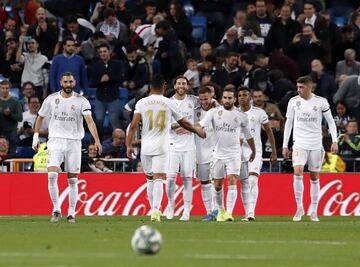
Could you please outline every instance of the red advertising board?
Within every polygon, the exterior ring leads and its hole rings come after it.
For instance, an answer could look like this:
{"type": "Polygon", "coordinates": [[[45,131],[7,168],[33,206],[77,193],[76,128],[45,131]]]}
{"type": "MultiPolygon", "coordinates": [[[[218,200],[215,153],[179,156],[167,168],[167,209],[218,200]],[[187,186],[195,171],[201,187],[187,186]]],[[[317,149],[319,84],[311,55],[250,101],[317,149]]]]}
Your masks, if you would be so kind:
{"type": "MultiPolygon", "coordinates": [[[[135,173],[115,173],[111,174],[83,173],[79,177],[79,199],[77,207],[77,214],[90,216],[95,215],[105,216],[122,215],[142,215],[149,214],[150,209],[146,194],[145,175],[135,173]]],[[[0,173],[0,215],[48,215],[51,211],[51,204],[47,188],[47,175],[36,173],[0,173]]],[[[318,214],[328,216],[335,215],[348,216],[352,215],[360,216],[360,174],[321,174],[321,188],[318,214]]],[[[259,180],[259,197],[256,211],[256,215],[293,215],[296,208],[293,192],[293,176],[288,174],[262,174],[259,180]]],[[[194,195],[192,211],[192,215],[204,215],[205,211],[201,198],[201,185],[194,180],[194,195]]],[[[60,200],[62,204],[62,212],[66,214],[68,203],[68,189],[66,175],[62,173],[59,177],[59,184],[60,200]]],[[[175,215],[181,214],[183,209],[182,192],[183,188],[180,178],[177,182],[175,215]]],[[[307,212],[310,205],[309,189],[310,185],[309,178],[306,174],[304,178],[304,206],[307,212]]],[[[235,209],[235,215],[244,215],[239,189],[238,199],[235,209]]],[[[161,209],[166,207],[167,200],[165,193],[161,209]]]]}

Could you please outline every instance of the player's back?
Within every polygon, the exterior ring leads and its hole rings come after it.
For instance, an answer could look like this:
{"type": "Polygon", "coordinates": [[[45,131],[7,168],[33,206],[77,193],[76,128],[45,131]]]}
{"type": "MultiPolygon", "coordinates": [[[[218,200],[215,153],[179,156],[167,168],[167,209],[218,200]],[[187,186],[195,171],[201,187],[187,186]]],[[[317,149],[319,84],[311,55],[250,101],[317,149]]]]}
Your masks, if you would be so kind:
{"type": "Polygon", "coordinates": [[[168,149],[168,144],[169,132],[171,125],[171,119],[175,114],[175,119],[179,120],[181,117],[179,113],[174,105],[169,99],[161,95],[157,95],[153,94],[138,101],[135,108],[135,113],[140,113],[142,120],[142,135],[141,140],[142,142],[141,153],[145,155],[158,155],[162,154],[167,153],[168,149]]]}

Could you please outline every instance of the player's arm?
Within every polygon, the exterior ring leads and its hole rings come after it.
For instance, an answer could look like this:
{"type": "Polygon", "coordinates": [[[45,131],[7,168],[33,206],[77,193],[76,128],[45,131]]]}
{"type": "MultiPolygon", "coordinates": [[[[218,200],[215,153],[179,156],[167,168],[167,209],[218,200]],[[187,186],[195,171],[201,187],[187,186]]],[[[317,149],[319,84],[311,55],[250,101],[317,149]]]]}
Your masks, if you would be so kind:
{"type": "Polygon", "coordinates": [[[183,119],[178,120],[179,125],[185,129],[196,134],[200,137],[202,138],[206,138],[206,134],[202,127],[198,124],[194,124],[194,125],[189,122],[186,118],[181,118],[183,119]]]}
{"type": "MultiPolygon", "coordinates": [[[[251,163],[254,159],[256,155],[256,148],[254,140],[251,134],[250,130],[248,126],[248,120],[246,116],[246,120],[241,126],[243,135],[245,139],[246,139],[249,146],[251,150],[251,154],[250,155],[249,160],[251,163]]],[[[241,138],[240,141],[241,143],[241,138]]]]}
{"type": "Polygon", "coordinates": [[[331,113],[330,108],[324,112],[323,111],[323,115],[326,120],[328,124],[330,133],[332,138],[331,153],[337,153],[338,151],[338,147],[337,132],[336,125],[331,113]]]}
{"type": "Polygon", "coordinates": [[[32,146],[33,150],[37,151],[40,144],[39,138],[39,134],[42,123],[43,123],[44,117],[40,116],[37,116],[35,123],[33,139],[32,146]]]}
{"type": "Polygon", "coordinates": [[[97,130],[96,125],[91,115],[84,115],[85,120],[90,131],[95,141],[95,145],[97,149],[98,154],[101,155],[102,153],[102,145],[101,145],[97,130]]]}
{"type": "Polygon", "coordinates": [[[289,157],[289,153],[288,144],[291,133],[293,127],[294,115],[294,110],[292,106],[292,101],[290,100],[288,104],[286,116],[286,120],[284,129],[283,144],[282,154],[284,159],[288,159],[289,157]]]}
{"type": "Polygon", "coordinates": [[[141,120],[141,114],[139,113],[134,113],[133,118],[128,131],[126,138],[127,156],[130,160],[131,159],[135,156],[134,153],[133,144],[132,144],[135,133],[139,123],[141,120]]]}
{"type": "Polygon", "coordinates": [[[264,123],[263,126],[265,130],[269,141],[271,145],[272,150],[271,157],[271,162],[274,164],[277,160],[277,155],[276,144],[272,129],[271,128],[269,124],[270,123],[264,123]]]}

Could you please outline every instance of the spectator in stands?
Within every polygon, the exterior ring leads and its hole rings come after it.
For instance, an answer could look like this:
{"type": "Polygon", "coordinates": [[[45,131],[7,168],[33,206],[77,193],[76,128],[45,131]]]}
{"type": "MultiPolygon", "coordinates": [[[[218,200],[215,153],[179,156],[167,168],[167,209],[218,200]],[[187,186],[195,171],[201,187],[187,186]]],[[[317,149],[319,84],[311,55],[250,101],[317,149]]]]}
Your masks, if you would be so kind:
{"type": "MultiPolygon", "coordinates": [[[[18,138],[19,136],[19,141],[18,146],[23,146],[21,147],[27,146],[31,147],[32,145],[34,130],[33,130],[40,106],[40,99],[36,96],[31,96],[28,103],[29,105],[29,110],[22,112],[22,121],[18,123],[17,132],[18,138]]],[[[42,142],[46,141],[46,137],[48,136],[48,125],[49,121],[46,117],[41,127],[39,134],[41,141],[42,142]]]]}
{"type": "Polygon", "coordinates": [[[347,76],[354,75],[360,75],[360,62],[356,60],[356,53],[354,49],[346,49],[344,53],[344,57],[345,59],[338,62],[337,61],[336,68],[336,81],[340,86],[341,82],[345,80],[347,76]]]}
{"type": "Polygon", "coordinates": [[[233,84],[236,88],[241,84],[243,77],[243,75],[241,71],[238,66],[238,62],[239,56],[237,53],[230,52],[226,57],[225,61],[222,65],[220,69],[215,71],[212,77],[211,81],[223,87],[228,84],[233,84]]]}
{"type": "MultiPolygon", "coordinates": [[[[346,126],[346,133],[339,135],[338,139],[339,147],[339,153],[342,157],[344,159],[354,159],[358,157],[360,157],[360,135],[358,131],[358,122],[355,120],[350,120],[346,126]]],[[[352,170],[350,169],[348,168],[348,171],[352,170]]],[[[348,166],[351,167],[353,166],[348,166]]]]}
{"type": "Polygon", "coordinates": [[[108,111],[110,118],[110,122],[113,128],[120,128],[119,116],[121,111],[120,108],[119,91],[119,87],[123,80],[124,76],[124,69],[121,62],[119,60],[111,59],[111,49],[108,43],[101,43],[97,48],[100,60],[92,66],[91,77],[91,83],[93,87],[97,88],[96,92],[95,111],[96,123],[101,137],[103,133],[102,128],[105,116],[105,112],[108,111]]]}
{"type": "Polygon", "coordinates": [[[20,88],[21,86],[21,78],[23,69],[23,65],[16,61],[16,55],[18,47],[18,43],[17,39],[13,38],[10,38],[5,41],[6,45],[5,52],[5,59],[2,64],[0,73],[1,73],[12,83],[13,87],[20,88]]]}
{"type": "Polygon", "coordinates": [[[312,77],[315,84],[316,82],[316,88],[314,93],[319,96],[321,96],[328,99],[330,106],[333,104],[332,99],[337,89],[336,83],[334,78],[330,75],[324,71],[324,67],[322,61],[318,59],[314,59],[311,63],[312,77]]]}
{"type": "Polygon", "coordinates": [[[276,102],[274,103],[279,103],[280,101],[289,91],[296,92],[296,88],[294,84],[289,80],[285,78],[283,73],[281,70],[275,69],[273,70],[272,70],[268,73],[270,82],[271,82],[273,88],[271,93],[269,94],[269,98],[270,100],[276,102]]]}
{"type": "Polygon", "coordinates": [[[287,5],[283,5],[280,10],[280,17],[275,20],[270,29],[268,35],[266,39],[265,45],[268,51],[271,52],[276,49],[281,48],[286,53],[295,35],[301,32],[301,27],[300,23],[295,20],[291,19],[291,7],[287,5]]]}
{"type": "MultiPolygon", "coordinates": [[[[14,154],[12,156],[9,152],[9,142],[7,138],[3,136],[0,136],[0,163],[7,159],[11,158],[14,154]]],[[[7,166],[0,166],[0,172],[6,172],[7,170],[7,166]]]]}
{"type": "Polygon", "coordinates": [[[106,42],[106,39],[104,33],[100,31],[96,31],[89,39],[83,42],[82,43],[80,47],[81,55],[84,58],[87,65],[91,65],[93,63],[98,60],[98,56],[96,48],[98,44],[106,42]]]}
{"type": "Polygon", "coordinates": [[[16,154],[17,139],[17,135],[16,133],[18,122],[22,121],[22,110],[20,102],[14,98],[10,96],[11,83],[6,80],[0,81],[0,118],[1,124],[0,131],[0,135],[5,136],[9,141],[9,154],[16,154]]]}
{"type": "Polygon", "coordinates": [[[334,120],[336,124],[337,128],[338,134],[341,134],[346,132],[346,126],[348,122],[349,122],[351,118],[349,115],[347,111],[348,109],[344,101],[339,101],[335,103],[335,111],[336,115],[334,116],[334,120]]]}
{"type": "Polygon", "coordinates": [[[44,55],[50,60],[53,58],[55,47],[58,41],[58,28],[47,20],[46,15],[46,10],[43,8],[38,8],[36,11],[36,24],[30,25],[27,31],[26,35],[31,36],[35,36],[39,43],[39,51],[44,55]]]}
{"type": "Polygon", "coordinates": [[[245,86],[251,88],[249,89],[254,89],[255,87],[255,81],[253,73],[257,67],[257,66],[254,65],[254,59],[249,55],[245,53],[240,56],[240,59],[239,61],[241,69],[245,72],[243,73],[245,73],[242,78],[242,82],[244,85],[245,86]]]}
{"type": "Polygon", "coordinates": [[[260,89],[254,89],[252,93],[253,104],[254,106],[265,110],[265,111],[269,117],[272,116],[277,117],[280,122],[281,127],[283,126],[284,122],[284,118],[278,107],[274,104],[267,102],[265,102],[265,97],[263,91],[260,89]]]}
{"type": "Polygon", "coordinates": [[[240,50],[240,45],[239,40],[237,36],[238,34],[236,29],[232,28],[231,28],[226,31],[226,37],[222,43],[217,47],[215,52],[216,56],[221,58],[225,58],[228,53],[233,52],[238,53],[240,50]]]}
{"type": "Polygon", "coordinates": [[[146,92],[148,88],[149,78],[150,80],[150,74],[149,70],[148,65],[144,58],[138,54],[136,47],[132,45],[128,45],[126,48],[126,57],[124,61],[124,77],[123,81],[122,86],[128,89],[129,93],[129,98],[131,98],[138,94],[142,94],[146,92]]]}
{"type": "Polygon", "coordinates": [[[71,36],[75,41],[78,46],[80,46],[83,42],[87,40],[91,37],[93,33],[90,29],[80,25],[77,20],[77,17],[74,15],[70,15],[66,17],[65,16],[64,22],[65,28],[62,33],[62,41],[63,39],[64,41],[67,36],[71,36]]]}
{"type": "Polygon", "coordinates": [[[103,151],[102,157],[103,156],[110,155],[114,158],[126,158],[126,152],[127,150],[125,144],[125,133],[122,129],[118,129],[118,128],[113,130],[112,136],[113,137],[106,140],[102,143],[103,151]]]}
{"type": "MultiPolygon", "coordinates": [[[[130,24],[132,19],[132,15],[130,11],[127,9],[125,4],[126,0],[115,0],[114,3],[114,7],[116,16],[119,21],[123,23],[124,23],[128,28],[130,24]]],[[[141,25],[141,21],[140,24],[138,25],[141,25]]]]}
{"type": "Polygon", "coordinates": [[[253,29],[257,27],[261,28],[260,29],[260,35],[257,36],[265,38],[267,37],[272,24],[274,21],[274,19],[272,15],[267,13],[266,8],[266,1],[264,0],[256,0],[255,5],[256,11],[255,9],[255,14],[248,16],[248,22],[253,25],[252,27],[253,29]]]}
{"type": "Polygon", "coordinates": [[[213,50],[211,44],[210,44],[206,42],[201,45],[199,49],[200,55],[201,59],[200,57],[200,62],[202,62],[205,58],[207,56],[211,54],[213,54],[213,50]]]}
{"type": "Polygon", "coordinates": [[[114,8],[114,1],[112,0],[100,0],[102,1],[97,1],[97,2],[94,8],[93,13],[90,19],[90,21],[93,25],[97,25],[99,23],[104,20],[104,15],[103,13],[106,8],[114,8]]]}
{"type": "Polygon", "coordinates": [[[215,56],[211,54],[210,54],[206,56],[205,56],[204,60],[200,63],[198,63],[197,67],[199,72],[200,80],[202,80],[202,78],[204,75],[208,75],[211,77],[214,73],[216,69],[216,65],[217,61],[215,56]]]}
{"type": "Polygon", "coordinates": [[[96,161],[95,159],[94,165],[94,169],[91,169],[95,172],[113,172],[112,170],[107,167],[104,160],[98,159],[96,161]]]}
{"type": "Polygon", "coordinates": [[[305,17],[304,24],[309,24],[313,27],[316,37],[324,43],[328,41],[330,36],[329,35],[329,30],[323,17],[320,15],[316,13],[316,6],[315,1],[311,0],[307,0],[304,4],[304,8],[303,10],[305,17]]]}
{"type": "Polygon", "coordinates": [[[199,87],[200,85],[200,80],[199,73],[197,65],[197,61],[191,58],[187,60],[187,70],[184,74],[184,78],[185,77],[188,79],[189,83],[189,89],[195,89],[199,87]]]}
{"type": "Polygon", "coordinates": [[[61,74],[65,72],[70,72],[73,74],[76,81],[75,90],[76,92],[80,92],[82,90],[86,92],[88,85],[88,80],[87,76],[85,63],[84,59],[80,56],[75,54],[75,40],[70,35],[63,40],[63,54],[58,55],[54,57],[51,65],[49,81],[50,85],[50,89],[52,93],[56,92],[61,90],[60,81],[61,74]]]}
{"type": "Polygon", "coordinates": [[[334,62],[337,62],[344,59],[344,54],[345,50],[349,49],[353,49],[356,53],[356,57],[357,61],[360,61],[360,46],[355,41],[355,33],[354,28],[349,25],[345,25],[341,30],[341,38],[340,42],[336,42],[334,45],[333,52],[333,58],[334,62]]]}
{"type": "Polygon", "coordinates": [[[104,17],[104,21],[100,22],[96,27],[96,31],[100,31],[103,32],[107,40],[113,48],[119,48],[125,44],[127,40],[127,27],[116,18],[115,10],[112,8],[106,8],[103,13],[104,17]]]}
{"type": "Polygon", "coordinates": [[[313,59],[322,59],[324,55],[324,49],[319,40],[316,36],[313,30],[313,26],[310,24],[305,24],[302,28],[302,34],[296,34],[293,39],[292,43],[289,47],[288,55],[295,60],[299,67],[300,71],[300,75],[305,75],[309,74],[311,70],[310,66],[313,59]]]}
{"type": "Polygon", "coordinates": [[[24,83],[23,82],[22,90],[22,94],[23,96],[20,100],[20,101],[22,108],[23,111],[28,111],[29,109],[29,101],[30,97],[35,95],[36,93],[36,88],[35,84],[29,81],[24,83]]]}
{"type": "MultiPolygon", "coordinates": [[[[245,11],[241,10],[236,10],[234,13],[233,19],[233,23],[235,23],[227,30],[232,29],[236,30],[237,34],[237,38],[239,39],[243,36],[244,28],[244,27],[246,23],[247,15],[245,11]]],[[[227,38],[226,33],[225,33],[222,40],[221,39],[221,43],[227,38]]]]}
{"type": "Polygon", "coordinates": [[[283,49],[277,49],[272,51],[269,58],[269,68],[270,70],[277,69],[281,70],[284,74],[285,77],[295,83],[297,79],[300,75],[299,67],[298,66],[294,60],[286,55],[282,50],[283,49]]]}
{"type": "Polygon", "coordinates": [[[187,18],[181,6],[178,1],[172,0],[169,5],[168,13],[167,14],[167,18],[171,25],[171,26],[175,31],[179,39],[180,40],[186,45],[187,49],[191,48],[193,44],[192,31],[193,28],[191,23],[187,18]]]}
{"type": "Polygon", "coordinates": [[[344,101],[349,109],[349,114],[353,116],[357,119],[358,122],[360,122],[360,76],[356,75],[351,75],[346,78],[341,84],[339,88],[335,94],[333,98],[333,102],[335,103],[341,100],[344,101]]]}
{"type": "Polygon", "coordinates": [[[23,64],[23,71],[21,79],[22,84],[28,81],[32,81],[36,87],[36,94],[40,99],[44,99],[47,95],[48,77],[48,58],[40,52],[38,51],[39,45],[38,40],[32,37],[31,39],[25,40],[25,36],[20,36],[19,40],[19,45],[17,50],[16,59],[18,62],[23,64]],[[22,48],[25,41],[27,46],[28,52],[22,53],[22,48]]]}
{"type": "Polygon", "coordinates": [[[155,17],[157,10],[157,6],[155,1],[153,0],[147,0],[144,5],[146,13],[142,16],[142,24],[152,24],[153,22],[153,18],[155,17]]]}
{"type": "Polygon", "coordinates": [[[16,21],[15,19],[11,17],[7,17],[7,18],[5,22],[4,27],[1,29],[0,34],[0,43],[4,43],[4,42],[7,38],[6,33],[9,32],[13,33],[13,38],[17,36],[18,35],[16,21]]]}
{"type": "Polygon", "coordinates": [[[94,144],[89,144],[87,148],[87,152],[86,150],[82,155],[81,162],[82,160],[81,167],[81,172],[91,172],[94,166],[94,162],[98,155],[96,147],[94,144]]]}
{"type": "MultiPolygon", "coordinates": [[[[350,26],[353,28],[354,32],[354,39],[358,47],[360,44],[360,10],[358,9],[352,14],[351,19],[351,21],[350,26]]],[[[359,60],[360,55],[358,52],[360,51],[356,51],[358,56],[357,60],[358,59],[359,60]]]]}

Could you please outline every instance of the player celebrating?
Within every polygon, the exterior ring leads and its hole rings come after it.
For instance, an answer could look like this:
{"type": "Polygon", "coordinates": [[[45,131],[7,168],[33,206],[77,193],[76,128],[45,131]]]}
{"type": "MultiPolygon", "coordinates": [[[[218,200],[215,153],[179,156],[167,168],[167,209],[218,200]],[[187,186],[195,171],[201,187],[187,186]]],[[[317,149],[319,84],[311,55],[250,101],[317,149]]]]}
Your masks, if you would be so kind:
{"type": "MultiPolygon", "coordinates": [[[[183,196],[184,206],[184,210],[180,220],[183,221],[188,221],[190,218],[190,212],[193,194],[192,181],[194,166],[194,162],[195,144],[194,135],[182,127],[178,123],[174,122],[171,127],[169,142],[169,160],[166,187],[167,196],[169,201],[166,214],[167,219],[172,219],[174,215],[174,210],[175,202],[174,198],[176,183],[176,176],[178,172],[180,172],[184,187],[183,196]]],[[[198,107],[198,98],[192,95],[186,95],[189,87],[189,82],[187,78],[183,76],[179,76],[175,78],[174,83],[175,94],[171,99],[181,112],[182,116],[192,123],[194,123],[194,110],[197,105],[198,107]]]]}
{"type": "Polygon", "coordinates": [[[141,160],[143,165],[144,171],[148,178],[147,187],[147,191],[150,205],[153,209],[151,216],[151,221],[161,221],[161,216],[160,207],[163,195],[163,180],[166,176],[166,170],[168,159],[168,143],[169,132],[171,125],[171,118],[174,117],[178,124],[185,129],[191,132],[195,133],[204,138],[206,135],[202,128],[195,127],[184,118],[178,110],[174,102],[163,96],[166,86],[165,81],[162,76],[157,75],[152,79],[150,95],[138,101],[136,105],[134,115],[128,133],[126,141],[127,149],[127,156],[131,159],[134,155],[134,150],[132,146],[133,136],[141,119],[143,124],[141,142],[141,160]]]}
{"type": "MultiPolygon", "coordinates": [[[[204,129],[206,133],[206,139],[202,139],[196,136],[195,137],[196,151],[197,173],[197,177],[201,184],[201,192],[202,198],[207,214],[203,220],[208,221],[216,220],[215,212],[213,213],[212,197],[213,187],[210,177],[210,163],[213,161],[212,156],[216,141],[213,128],[211,127],[207,127],[204,129]]],[[[198,92],[200,105],[195,109],[195,121],[197,122],[204,118],[206,114],[215,104],[212,98],[212,94],[211,89],[206,86],[200,88],[198,92]]]]}
{"type": "Polygon", "coordinates": [[[332,138],[331,153],[337,153],[338,149],[336,130],[336,126],[330,110],[328,101],[324,98],[316,95],[312,93],[313,82],[310,76],[304,76],[297,79],[297,91],[299,95],[291,98],[288,104],[286,116],[287,120],[285,125],[283,145],[283,157],[288,160],[289,156],[288,141],[293,127],[293,146],[292,157],[294,172],[294,192],[297,205],[297,211],[292,221],[300,221],[304,214],[303,201],[303,192],[304,188],[303,181],[304,164],[308,164],[311,182],[310,187],[311,203],[311,207],[309,212],[311,221],[319,221],[317,214],[318,201],[320,188],[319,180],[319,176],[324,156],[324,151],[322,145],[322,118],[324,117],[327,121],[332,138]]]}
{"type": "Polygon", "coordinates": [[[61,209],[59,199],[59,192],[57,180],[61,165],[64,161],[66,171],[68,172],[69,195],[69,206],[67,220],[70,223],[75,223],[76,206],[78,195],[77,175],[80,171],[81,161],[81,139],[84,137],[83,116],[95,141],[95,144],[98,154],[101,154],[102,150],[96,127],[91,115],[91,107],[89,101],[75,92],[73,92],[76,84],[73,74],[69,72],[66,72],[61,75],[60,83],[62,90],[52,94],[45,99],[39,111],[35,126],[32,147],[36,152],[39,146],[39,131],[43,121],[46,116],[50,116],[49,129],[49,139],[47,144],[48,152],[48,162],[47,166],[48,176],[48,187],[53,206],[53,210],[51,222],[55,223],[59,222],[61,215],[61,209]]]}
{"type": "Polygon", "coordinates": [[[256,158],[251,162],[247,161],[251,153],[248,143],[244,141],[242,145],[242,150],[244,158],[244,162],[242,166],[241,181],[241,189],[244,207],[245,209],[245,217],[242,221],[255,220],[255,209],[258,196],[258,179],[262,165],[262,151],[261,132],[261,128],[264,127],[272,149],[271,159],[274,164],[277,159],[275,141],[272,130],[269,124],[268,116],[264,110],[251,105],[251,93],[249,88],[245,87],[240,87],[238,94],[238,101],[240,105],[240,110],[248,115],[250,130],[255,142],[256,148],[256,158]],[[248,198],[248,188],[250,188],[250,195],[248,198]]]}
{"type": "Polygon", "coordinates": [[[249,122],[246,114],[237,109],[234,105],[235,103],[235,92],[231,89],[224,89],[222,99],[223,106],[220,106],[209,110],[203,119],[199,123],[202,127],[213,126],[216,138],[216,143],[213,156],[214,160],[212,164],[212,177],[216,180],[214,181],[215,191],[215,196],[216,204],[221,208],[217,216],[217,221],[233,221],[232,212],[236,202],[237,196],[237,180],[240,174],[241,160],[241,153],[240,138],[242,133],[248,142],[252,152],[249,158],[250,163],[255,157],[256,152],[254,140],[251,136],[248,126],[249,122]],[[226,211],[224,211],[223,186],[224,176],[228,176],[228,189],[226,201],[227,205],[226,211]]]}

